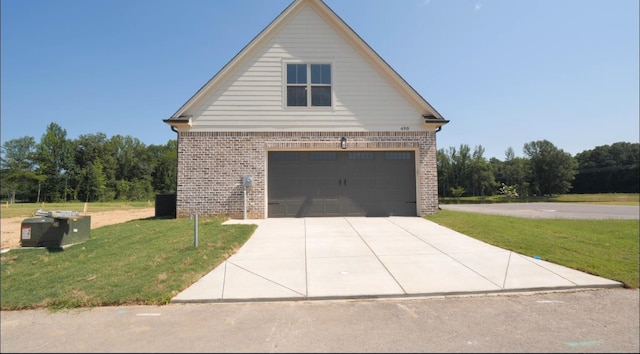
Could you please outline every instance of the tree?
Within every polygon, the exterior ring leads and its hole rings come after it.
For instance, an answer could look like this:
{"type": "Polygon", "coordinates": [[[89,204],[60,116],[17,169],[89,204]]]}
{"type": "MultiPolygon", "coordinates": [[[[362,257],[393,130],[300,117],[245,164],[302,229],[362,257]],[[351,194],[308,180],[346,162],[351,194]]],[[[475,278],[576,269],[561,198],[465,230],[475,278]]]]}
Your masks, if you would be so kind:
{"type": "Polygon", "coordinates": [[[101,201],[105,200],[105,193],[107,189],[106,182],[106,178],[103,171],[103,167],[100,161],[90,163],[83,171],[83,180],[85,187],[84,189],[85,193],[85,201],[101,201]]]}
{"type": "Polygon", "coordinates": [[[494,158],[490,159],[489,164],[494,174],[497,184],[506,186],[515,190],[519,196],[528,196],[529,182],[527,181],[528,167],[528,160],[520,157],[516,157],[513,148],[509,147],[505,152],[505,158],[504,162],[494,158]]]}
{"type": "Polygon", "coordinates": [[[68,140],[66,131],[56,123],[50,123],[38,144],[32,136],[4,142],[0,157],[0,195],[6,196],[12,202],[17,199],[33,201],[57,201],[80,200],[86,201],[135,200],[147,200],[153,198],[153,193],[170,193],[176,191],[177,173],[177,140],[169,140],[166,145],[146,146],[138,139],[130,136],[116,135],[109,139],[104,133],[88,134],[80,135],[76,140],[68,140]]]}
{"type": "Polygon", "coordinates": [[[73,167],[69,173],[72,183],[73,199],[77,199],[98,198],[105,201],[114,199],[115,194],[114,190],[116,173],[118,168],[113,145],[103,132],[95,134],[81,135],[74,142],[74,163],[73,167]],[[95,188],[96,184],[102,186],[99,193],[95,188]],[[91,180],[90,177],[100,178],[100,181],[91,180]]]}
{"type": "Polygon", "coordinates": [[[115,196],[118,199],[139,200],[149,199],[153,193],[152,181],[153,177],[153,172],[157,162],[152,151],[148,148],[139,140],[130,136],[125,136],[117,135],[111,138],[110,143],[113,147],[114,154],[117,164],[115,180],[116,186],[113,188],[118,191],[115,196]],[[119,192],[128,193],[124,195],[119,192]],[[129,183],[123,183],[124,180],[129,183]]]}
{"type": "Polygon", "coordinates": [[[495,179],[492,171],[484,155],[484,148],[480,145],[476,146],[472,153],[469,145],[461,144],[459,148],[450,147],[447,151],[443,150],[439,150],[437,155],[439,194],[441,196],[447,196],[449,193],[454,194],[467,193],[473,196],[481,196],[493,194],[495,187],[495,179]]]}
{"type": "Polygon", "coordinates": [[[577,193],[613,193],[617,192],[636,193],[639,191],[640,147],[639,143],[618,142],[611,145],[607,145],[599,146],[591,150],[587,150],[577,154],[574,158],[578,161],[579,167],[579,171],[574,182],[574,186],[573,191],[577,193]]]}
{"type": "MultiPolygon", "coordinates": [[[[42,200],[57,201],[63,200],[66,179],[63,174],[70,169],[73,163],[73,152],[71,142],[66,139],[66,130],[62,129],[57,123],[50,123],[37,148],[36,155],[36,159],[39,173],[46,177],[42,186],[43,196],[42,200]]],[[[40,199],[40,193],[37,198],[40,199]]]]}
{"type": "Polygon", "coordinates": [[[176,191],[177,175],[177,140],[170,140],[166,145],[162,146],[150,145],[149,148],[155,162],[156,162],[152,173],[152,181],[153,189],[159,193],[170,193],[176,191]]]}
{"type": "Polygon", "coordinates": [[[19,192],[25,198],[29,199],[29,192],[38,181],[42,181],[42,177],[36,174],[34,156],[36,148],[35,138],[26,136],[24,137],[10,140],[5,142],[2,146],[2,157],[0,159],[2,174],[2,194],[7,195],[9,202],[13,204],[16,200],[16,196],[19,192]]]}
{"type": "Polygon", "coordinates": [[[451,186],[453,175],[452,168],[452,164],[448,154],[446,153],[444,149],[439,149],[437,152],[437,164],[438,186],[438,192],[439,196],[444,197],[448,196],[451,189],[452,185],[451,186]]]}
{"type": "Polygon", "coordinates": [[[577,173],[578,163],[571,155],[556,147],[550,142],[546,140],[529,142],[524,145],[524,152],[529,158],[531,178],[530,178],[532,186],[538,195],[550,195],[563,194],[570,190],[572,181],[574,180],[577,173]]]}
{"type": "Polygon", "coordinates": [[[139,139],[129,136],[114,135],[111,139],[117,164],[116,180],[122,180],[133,181],[142,178],[151,178],[151,174],[153,165],[151,156],[146,147],[139,139]]]}
{"type": "Polygon", "coordinates": [[[486,159],[483,155],[485,150],[481,145],[475,147],[472,155],[471,168],[472,195],[478,196],[492,195],[496,187],[495,178],[486,159]]]}
{"type": "Polygon", "coordinates": [[[457,195],[460,190],[467,192],[470,190],[471,172],[470,168],[471,162],[470,146],[462,143],[457,151],[453,146],[449,150],[449,154],[452,164],[452,188],[452,194],[455,189],[457,195]]]}

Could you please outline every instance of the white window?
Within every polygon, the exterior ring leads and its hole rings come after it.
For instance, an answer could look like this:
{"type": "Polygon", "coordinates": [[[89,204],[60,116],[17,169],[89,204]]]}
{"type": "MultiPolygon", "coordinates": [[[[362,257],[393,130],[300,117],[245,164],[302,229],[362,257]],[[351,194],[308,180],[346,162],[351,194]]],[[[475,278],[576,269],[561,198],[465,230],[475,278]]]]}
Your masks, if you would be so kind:
{"type": "Polygon", "coordinates": [[[293,64],[291,63],[286,65],[286,83],[287,87],[286,94],[286,103],[288,107],[331,107],[331,84],[332,80],[331,75],[331,64],[293,64]]]}

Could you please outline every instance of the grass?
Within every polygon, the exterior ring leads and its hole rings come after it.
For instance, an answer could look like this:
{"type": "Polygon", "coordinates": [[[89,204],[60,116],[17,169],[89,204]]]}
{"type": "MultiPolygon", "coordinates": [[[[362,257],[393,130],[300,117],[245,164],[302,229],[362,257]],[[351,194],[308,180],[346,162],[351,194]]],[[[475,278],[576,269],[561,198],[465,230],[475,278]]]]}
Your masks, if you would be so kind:
{"type": "Polygon", "coordinates": [[[14,310],[36,308],[54,309],[136,304],[153,305],[167,304],[173,297],[213,269],[240,248],[255,230],[256,225],[220,225],[226,219],[200,217],[198,227],[198,247],[194,247],[193,221],[186,219],[144,219],[98,228],[91,231],[91,238],[85,242],[63,249],[16,249],[1,255],[1,310],[14,310]]]}
{"type": "Polygon", "coordinates": [[[460,204],[497,203],[520,202],[553,202],[576,203],[583,203],[609,205],[640,205],[640,194],[636,193],[604,193],[600,194],[566,194],[548,197],[526,197],[510,198],[502,195],[498,195],[485,197],[468,197],[452,198],[454,197],[439,198],[439,202],[443,204],[460,204]]]}
{"type": "Polygon", "coordinates": [[[544,260],[595,275],[621,282],[630,288],[639,288],[639,242],[639,220],[575,220],[553,219],[533,219],[504,216],[498,216],[456,211],[441,210],[437,215],[430,215],[425,218],[484,242],[528,256],[539,256],[544,260]]]}
{"type": "MultiPolygon", "coordinates": [[[[1,204],[0,211],[1,218],[24,217],[32,216],[37,209],[41,209],[45,211],[64,210],[83,212],[85,203],[81,202],[66,202],[62,203],[31,203],[1,204]]],[[[94,212],[146,208],[155,206],[152,201],[145,201],[133,202],[123,201],[121,202],[95,202],[87,203],[87,212],[94,212]]]]}

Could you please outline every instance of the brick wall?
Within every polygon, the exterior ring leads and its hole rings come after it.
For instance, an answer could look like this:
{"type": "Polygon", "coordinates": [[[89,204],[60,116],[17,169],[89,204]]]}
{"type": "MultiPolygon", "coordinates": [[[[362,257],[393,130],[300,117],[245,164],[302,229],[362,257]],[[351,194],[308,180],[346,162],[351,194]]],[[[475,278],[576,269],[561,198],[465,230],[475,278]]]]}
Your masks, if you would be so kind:
{"type": "Polygon", "coordinates": [[[207,216],[226,215],[232,218],[242,218],[244,210],[244,197],[241,179],[244,174],[253,174],[253,186],[247,189],[247,218],[266,218],[266,189],[267,159],[269,151],[296,150],[340,150],[340,139],[344,136],[348,141],[348,150],[416,150],[417,167],[419,172],[417,191],[419,216],[436,213],[438,209],[437,187],[436,150],[435,133],[431,132],[180,132],[178,138],[177,217],[184,217],[194,213],[207,216]]]}

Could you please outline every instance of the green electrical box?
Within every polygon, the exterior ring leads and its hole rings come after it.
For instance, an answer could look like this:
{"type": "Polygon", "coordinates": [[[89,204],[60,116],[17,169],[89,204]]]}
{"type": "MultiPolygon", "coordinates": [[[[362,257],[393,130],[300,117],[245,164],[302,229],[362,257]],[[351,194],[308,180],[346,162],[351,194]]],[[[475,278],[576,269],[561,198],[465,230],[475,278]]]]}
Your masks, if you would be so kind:
{"type": "Polygon", "coordinates": [[[90,228],[91,216],[81,216],[74,212],[57,212],[39,213],[42,216],[25,219],[21,225],[21,247],[46,247],[57,248],[81,242],[90,238],[90,228]]]}

